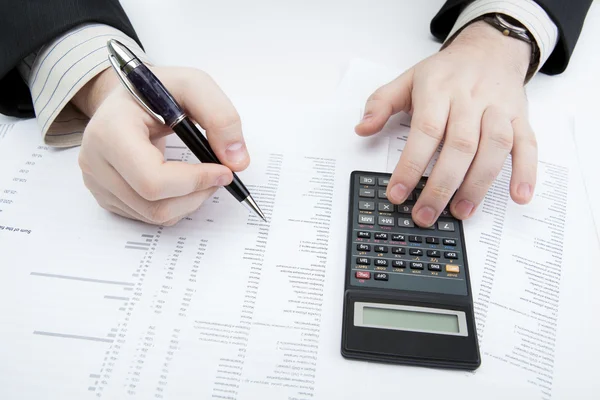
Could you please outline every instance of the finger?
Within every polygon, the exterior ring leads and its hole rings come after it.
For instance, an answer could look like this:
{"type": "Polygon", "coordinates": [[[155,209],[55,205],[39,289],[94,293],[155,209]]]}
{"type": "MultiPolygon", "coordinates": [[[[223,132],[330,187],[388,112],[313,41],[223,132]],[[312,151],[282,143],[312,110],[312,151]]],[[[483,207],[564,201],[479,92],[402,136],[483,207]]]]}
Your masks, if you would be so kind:
{"type": "Polygon", "coordinates": [[[120,134],[118,138],[106,144],[111,147],[101,152],[104,156],[107,163],[113,166],[120,176],[143,198],[150,201],[183,196],[212,187],[228,185],[233,180],[232,172],[225,166],[211,163],[193,164],[176,161],[164,161],[164,154],[148,140],[147,132],[143,132],[146,128],[124,118],[118,129],[119,134],[125,132],[128,134],[120,134]]]}
{"type": "Polygon", "coordinates": [[[213,195],[217,188],[215,187],[210,187],[206,189],[192,192],[186,195],[175,197],[165,198],[154,201],[150,201],[138,194],[118,173],[114,168],[106,163],[97,166],[97,174],[102,177],[101,181],[104,188],[135,212],[141,216],[140,220],[146,220],[153,224],[164,225],[170,221],[177,220],[190,213],[198,209],[206,199],[213,195]]]}
{"type": "Polygon", "coordinates": [[[412,68],[393,81],[377,89],[369,98],[366,103],[364,115],[362,121],[355,127],[355,131],[358,135],[365,136],[371,135],[377,133],[384,127],[390,116],[401,111],[408,111],[411,106],[411,96],[413,73],[412,68]]]}
{"type": "Polygon", "coordinates": [[[150,221],[124,203],[113,194],[97,182],[93,176],[83,172],[83,180],[85,185],[92,194],[100,206],[105,209],[127,218],[140,221],[147,223],[152,223],[150,221]]]}
{"type": "Polygon", "coordinates": [[[398,204],[404,202],[422,177],[430,161],[444,136],[450,105],[449,99],[442,95],[429,95],[437,92],[426,90],[427,94],[417,93],[413,94],[414,110],[408,139],[393,173],[388,187],[387,196],[392,203],[398,204]]]}
{"type": "Polygon", "coordinates": [[[431,226],[448,203],[462,181],[477,151],[483,110],[476,109],[472,102],[465,100],[457,100],[452,103],[445,142],[439,158],[413,210],[413,221],[420,226],[431,226]]]}
{"type": "Polygon", "coordinates": [[[219,160],[233,171],[241,171],[247,167],[250,160],[242,132],[242,127],[239,115],[230,100],[211,77],[201,71],[193,69],[182,69],[182,73],[177,75],[174,81],[174,95],[180,102],[182,106],[206,131],[208,141],[219,160]]]}
{"type": "Polygon", "coordinates": [[[465,179],[453,199],[450,210],[455,217],[461,219],[468,219],[483,200],[490,187],[500,172],[512,148],[513,142],[513,129],[509,117],[496,107],[488,107],[483,115],[481,126],[481,138],[478,151],[465,179]]]}
{"type": "Polygon", "coordinates": [[[512,121],[512,125],[514,132],[514,144],[512,154],[512,166],[511,187],[510,191],[512,199],[519,204],[525,204],[531,201],[534,191],[536,185],[537,173],[538,153],[535,135],[528,121],[525,117],[518,117],[512,121]]]}

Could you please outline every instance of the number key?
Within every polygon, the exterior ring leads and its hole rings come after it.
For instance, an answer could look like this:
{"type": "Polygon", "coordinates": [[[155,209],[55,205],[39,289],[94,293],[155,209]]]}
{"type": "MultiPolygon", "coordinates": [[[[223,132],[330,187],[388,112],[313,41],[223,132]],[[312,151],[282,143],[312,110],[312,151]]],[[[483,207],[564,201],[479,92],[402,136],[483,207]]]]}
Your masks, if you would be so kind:
{"type": "Polygon", "coordinates": [[[409,218],[398,218],[398,224],[399,226],[408,227],[413,227],[415,226],[413,221],[409,218]]]}

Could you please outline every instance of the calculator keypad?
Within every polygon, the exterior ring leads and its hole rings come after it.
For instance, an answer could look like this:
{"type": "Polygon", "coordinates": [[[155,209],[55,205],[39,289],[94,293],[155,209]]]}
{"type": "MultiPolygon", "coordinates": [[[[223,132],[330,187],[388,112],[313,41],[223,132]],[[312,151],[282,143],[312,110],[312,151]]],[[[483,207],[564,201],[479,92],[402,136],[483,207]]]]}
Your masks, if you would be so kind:
{"type": "Polygon", "coordinates": [[[432,227],[424,228],[415,224],[411,216],[412,210],[417,199],[426,182],[426,178],[422,179],[406,201],[400,205],[393,205],[384,198],[390,174],[355,174],[354,189],[352,201],[353,207],[351,285],[363,287],[374,287],[390,289],[424,291],[453,294],[467,294],[463,253],[459,222],[446,210],[432,227]]]}

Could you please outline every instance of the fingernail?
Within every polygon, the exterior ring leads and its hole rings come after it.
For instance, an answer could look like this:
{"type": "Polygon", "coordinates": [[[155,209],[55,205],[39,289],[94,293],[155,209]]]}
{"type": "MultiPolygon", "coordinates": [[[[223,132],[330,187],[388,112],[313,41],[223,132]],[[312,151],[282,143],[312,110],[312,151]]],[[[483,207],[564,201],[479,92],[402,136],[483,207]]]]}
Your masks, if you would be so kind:
{"type": "Polygon", "coordinates": [[[364,122],[367,121],[372,118],[373,115],[370,113],[368,113],[364,115],[362,121],[360,122],[364,122]]]}
{"type": "Polygon", "coordinates": [[[215,184],[215,186],[225,186],[229,184],[230,183],[230,179],[228,175],[220,175],[215,184]]]}
{"type": "Polygon", "coordinates": [[[246,160],[247,154],[244,144],[241,142],[236,142],[228,147],[226,150],[226,155],[228,160],[233,163],[240,163],[246,160]]]}
{"type": "Polygon", "coordinates": [[[417,218],[423,225],[430,226],[433,224],[436,213],[434,209],[428,206],[422,208],[417,212],[416,216],[417,218]]]}
{"type": "Polygon", "coordinates": [[[462,200],[457,203],[455,209],[458,217],[462,218],[466,218],[469,217],[474,207],[473,203],[467,200],[462,200]]]}
{"type": "Polygon", "coordinates": [[[408,192],[406,187],[402,184],[398,183],[393,186],[390,191],[390,201],[398,203],[404,201],[404,200],[407,196],[408,192]]]}
{"type": "Polygon", "coordinates": [[[518,186],[517,193],[518,195],[526,199],[528,199],[530,196],[532,192],[531,185],[530,185],[526,183],[522,183],[518,186]]]}

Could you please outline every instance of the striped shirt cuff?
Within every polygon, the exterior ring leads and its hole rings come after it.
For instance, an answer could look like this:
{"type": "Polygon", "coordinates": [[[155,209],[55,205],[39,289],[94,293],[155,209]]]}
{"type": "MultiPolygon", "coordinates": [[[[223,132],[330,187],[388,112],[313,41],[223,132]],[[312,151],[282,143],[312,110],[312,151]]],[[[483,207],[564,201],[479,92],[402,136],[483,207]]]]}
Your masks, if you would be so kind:
{"type": "Polygon", "coordinates": [[[462,12],[455,23],[453,28],[447,37],[446,41],[451,40],[455,35],[459,31],[470,22],[477,18],[486,14],[495,13],[501,13],[509,16],[521,22],[532,34],[540,50],[540,59],[535,72],[537,73],[542,67],[555,48],[558,38],[558,30],[555,24],[543,9],[534,0],[475,0],[466,7],[462,12]]]}
{"type": "Polygon", "coordinates": [[[79,90],[88,82],[111,65],[108,59],[106,44],[109,39],[117,39],[127,46],[145,63],[149,63],[147,56],[136,42],[119,30],[103,24],[83,24],[58,37],[24,59],[17,68],[29,87],[36,116],[44,142],[48,145],[58,147],[69,147],[79,145],[89,118],[78,110],[70,101],[79,90]]]}

